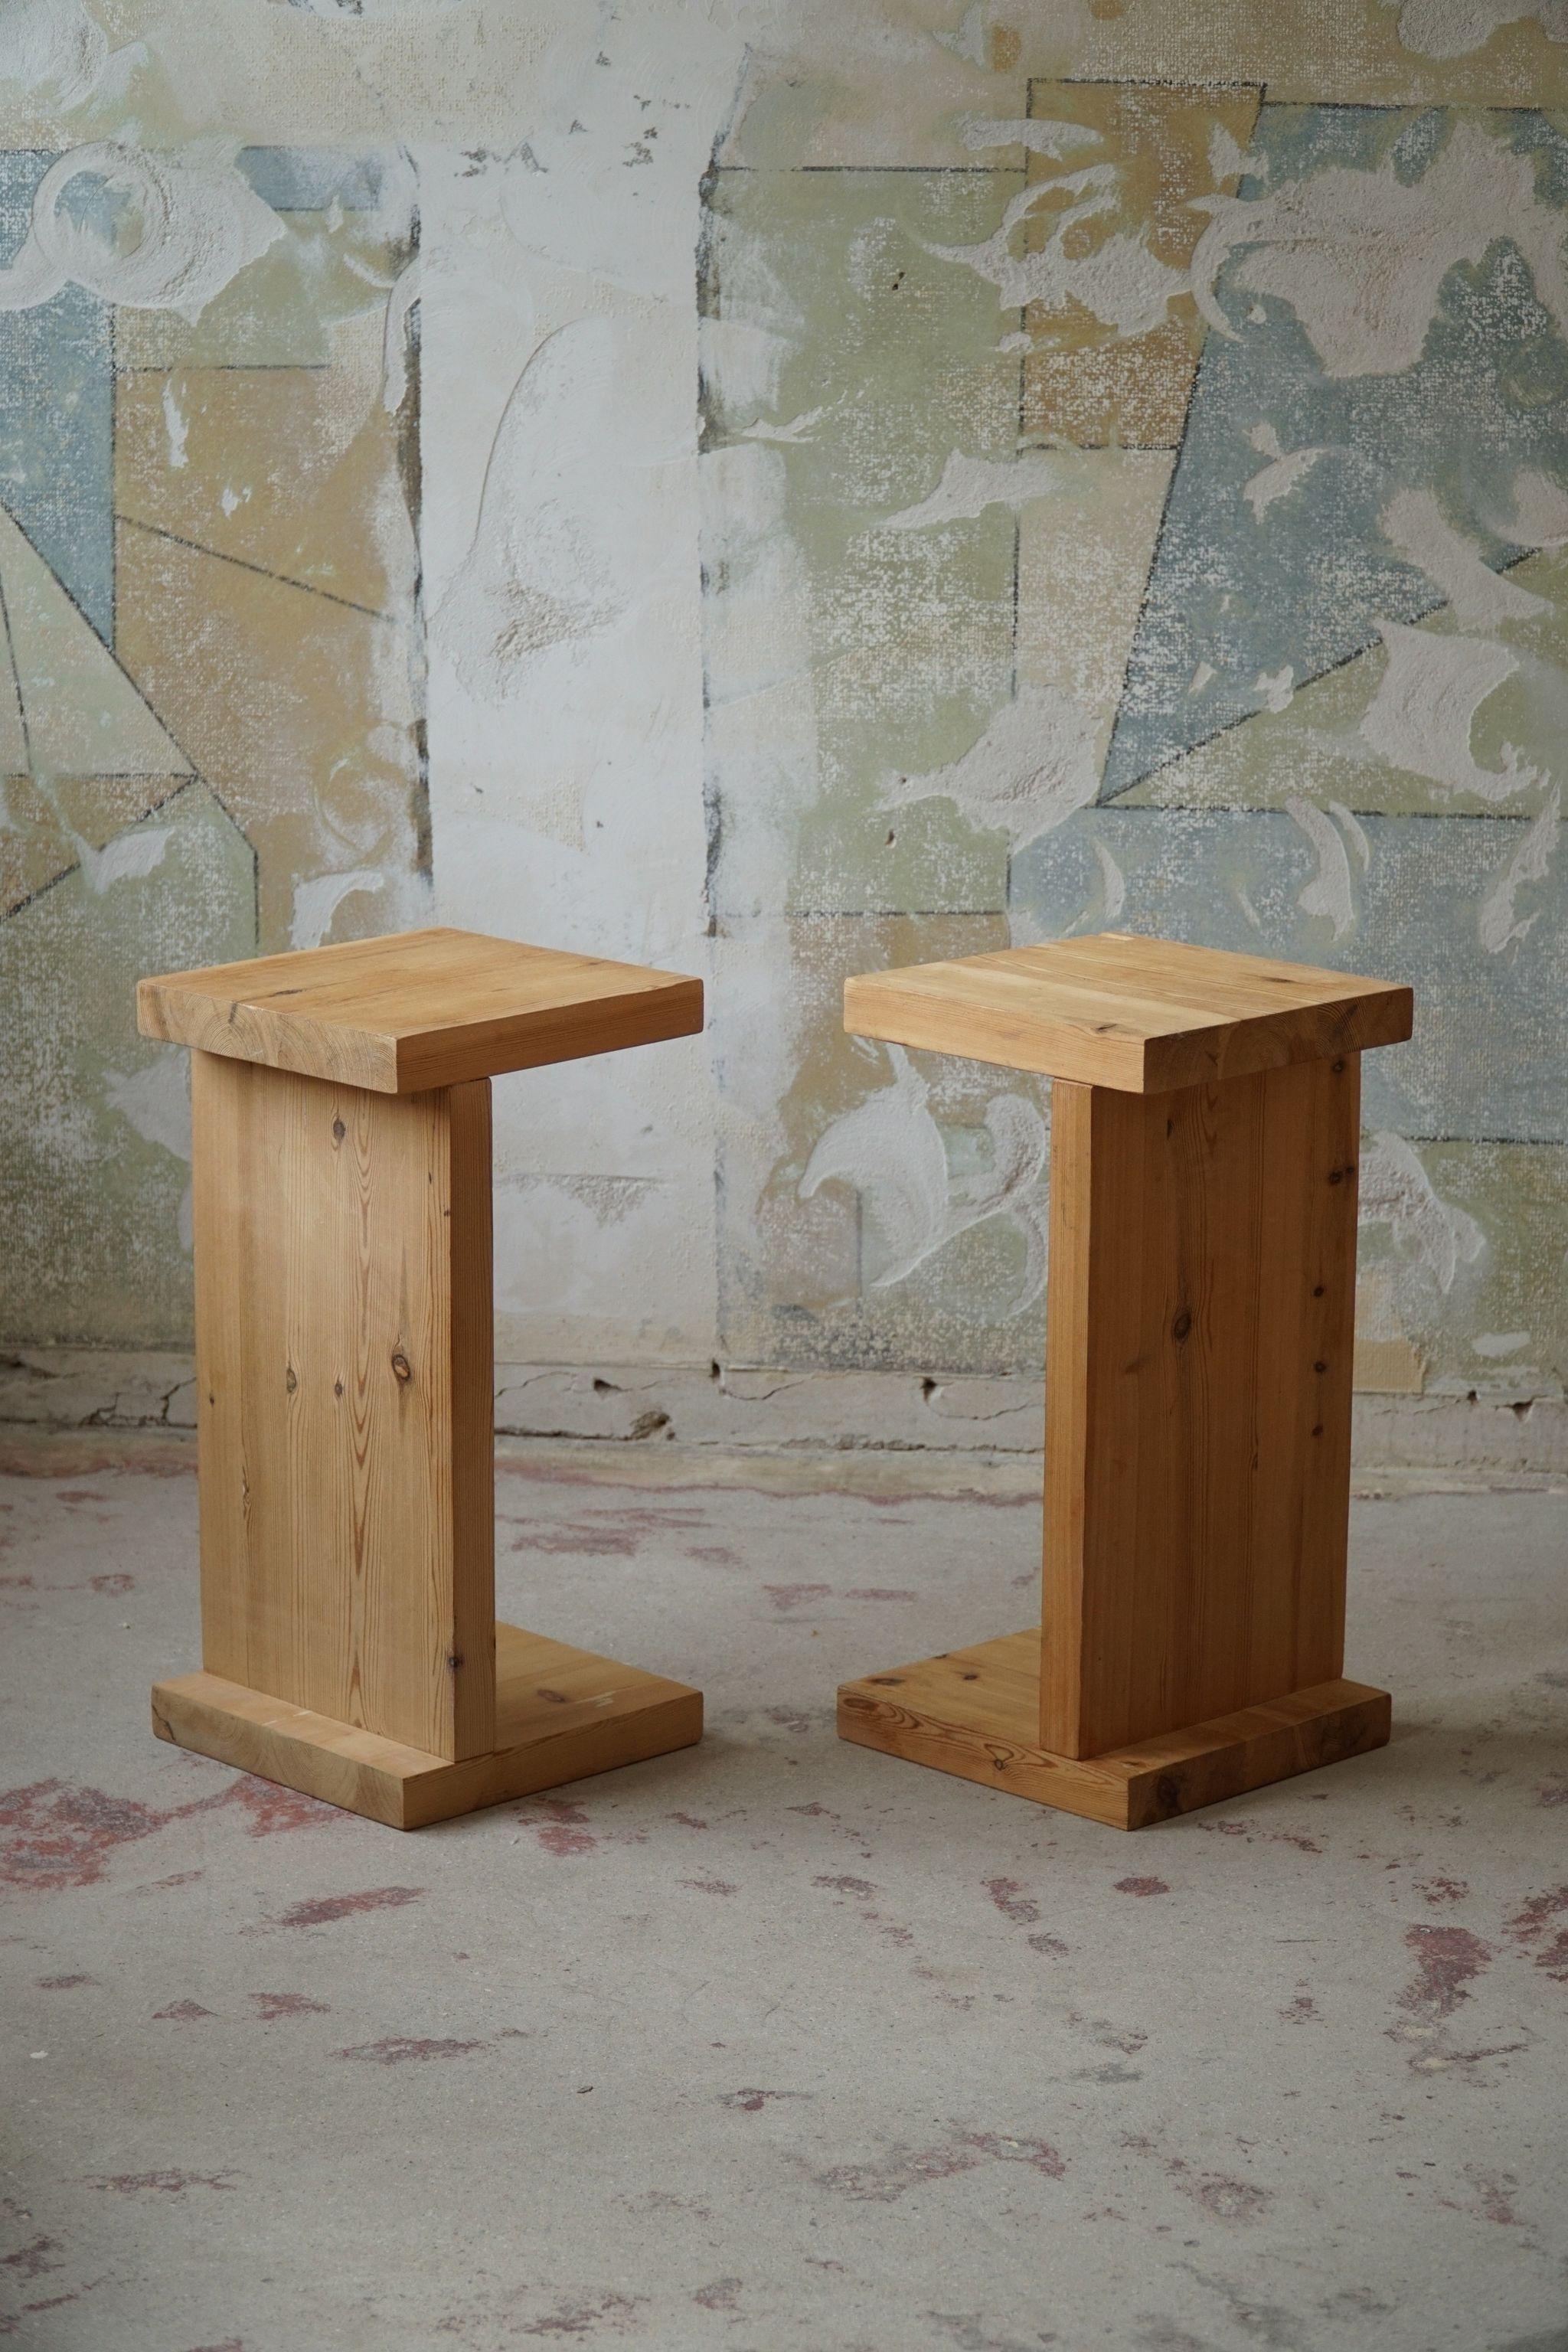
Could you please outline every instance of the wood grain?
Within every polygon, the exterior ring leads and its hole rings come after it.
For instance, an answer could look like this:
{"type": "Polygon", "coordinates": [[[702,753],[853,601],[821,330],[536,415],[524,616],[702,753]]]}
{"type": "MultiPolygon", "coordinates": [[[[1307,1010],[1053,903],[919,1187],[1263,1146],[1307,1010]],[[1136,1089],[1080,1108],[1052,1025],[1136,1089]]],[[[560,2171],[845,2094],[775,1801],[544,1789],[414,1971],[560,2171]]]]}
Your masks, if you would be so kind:
{"type": "Polygon", "coordinates": [[[1058,1083],[1053,1091],[1044,1612],[1050,1635],[1037,1738],[1048,1752],[1083,1759],[1337,1678],[1342,1670],[1359,1118],[1359,1058],[1352,1054],[1154,1097],[1058,1083]]]}
{"type": "Polygon", "coordinates": [[[215,1054],[378,1092],[405,1095],[475,1081],[500,1072],[592,1055],[694,1033],[703,1026],[703,984],[694,978],[444,929],[431,929],[142,980],[137,991],[141,1033],[215,1054]]]}
{"type": "Polygon", "coordinates": [[[1134,1093],[1159,1093],[1397,1042],[1411,1035],[1414,1000],[1408,986],[1152,939],[1100,935],[850,978],[845,984],[845,1026],[850,1033],[1134,1093]]]}
{"type": "Polygon", "coordinates": [[[158,1684],[153,1694],[153,1727],[160,1738],[395,1827],[409,1829],[690,1746],[701,1737],[703,1699],[699,1690],[506,1624],[497,1625],[496,1727],[490,1751],[456,1761],[343,1723],[204,1671],[158,1684]]]}
{"type": "Polygon", "coordinates": [[[1390,1737],[1388,1694],[1341,1678],[1085,1759],[1050,1752],[1039,1740],[1041,1634],[1037,1628],[841,1685],[838,1696],[838,1732],[845,1739],[1122,1829],[1140,1828],[1377,1748],[1390,1737]]]}
{"type": "Polygon", "coordinates": [[[212,1675],[448,1759],[484,1754],[494,1746],[492,1381],[489,1083],[396,1098],[198,1052],[193,1058],[194,1194],[204,1664],[212,1675]]]}

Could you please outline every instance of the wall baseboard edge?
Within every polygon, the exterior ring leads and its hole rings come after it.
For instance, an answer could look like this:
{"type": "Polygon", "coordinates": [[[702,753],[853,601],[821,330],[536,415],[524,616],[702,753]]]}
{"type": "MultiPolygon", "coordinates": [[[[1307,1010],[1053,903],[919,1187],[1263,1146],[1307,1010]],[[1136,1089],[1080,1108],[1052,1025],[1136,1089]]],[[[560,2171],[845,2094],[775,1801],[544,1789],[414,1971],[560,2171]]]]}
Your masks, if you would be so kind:
{"type": "MultiPolygon", "coordinates": [[[[496,1368],[496,1429],[503,1436],[633,1444],[674,1443],[727,1448],[879,1450],[1029,1454],[1044,1447],[1043,1391],[1039,1373],[927,1375],[893,1371],[777,1370],[646,1364],[600,1367],[503,1364],[496,1368]]],[[[1568,1472],[1568,1402],[1548,1396],[1508,1402],[1487,1397],[1364,1392],[1355,1396],[1354,1455],[1359,1473],[1381,1467],[1483,1475],[1568,1472]]],[[[55,1430],[195,1429],[195,1397],[192,1360],[177,1352],[0,1345],[0,1421],[15,1436],[26,1427],[55,1430]]]]}

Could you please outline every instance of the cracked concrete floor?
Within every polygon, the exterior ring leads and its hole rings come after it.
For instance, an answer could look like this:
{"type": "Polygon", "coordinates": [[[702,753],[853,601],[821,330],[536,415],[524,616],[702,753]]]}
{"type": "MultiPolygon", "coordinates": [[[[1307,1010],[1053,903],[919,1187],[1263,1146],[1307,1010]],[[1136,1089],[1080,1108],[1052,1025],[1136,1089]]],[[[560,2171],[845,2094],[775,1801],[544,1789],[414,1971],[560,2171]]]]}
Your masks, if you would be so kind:
{"type": "Polygon", "coordinates": [[[55,1440],[10,1455],[1,1488],[5,2126],[1,2333],[49,2352],[464,2352],[559,2342],[753,2352],[1019,2352],[1044,2346],[1153,2352],[1542,2352],[1568,2346],[1568,1500],[1559,1492],[1410,1494],[1356,1505],[1350,1670],[1396,1693],[1391,1748],[1131,1838],[837,1743],[831,1727],[835,1679],[1027,1622],[1039,1528],[1032,1467],[931,1457],[737,1457],[650,1447],[513,1450],[498,1475],[502,1613],[704,1684],[710,1733],[700,1748],[405,1838],[153,1742],[147,1685],[195,1661],[195,1480],[183,1445],[55,1440]]]}

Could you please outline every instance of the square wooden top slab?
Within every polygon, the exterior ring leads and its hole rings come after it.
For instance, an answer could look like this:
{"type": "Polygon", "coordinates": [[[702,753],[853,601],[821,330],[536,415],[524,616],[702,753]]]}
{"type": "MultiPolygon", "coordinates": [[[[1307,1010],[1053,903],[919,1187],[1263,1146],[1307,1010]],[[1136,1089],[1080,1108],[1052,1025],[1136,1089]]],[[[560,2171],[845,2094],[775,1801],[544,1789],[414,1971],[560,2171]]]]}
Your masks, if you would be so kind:
{"type": "Polygon", "coordinates": [[[403,1095],[691,1034],[703,1026],[703,983],[694,978],[446,929],[429,929],[146,979],[138,983],[138,1025],[142,1034],[221,1055],[373,1090],[403,1095]]]}
{"type": "Polygon", "coordinates": [[[850,978],[845,984],[845,1028],[853,1034],[1126,1091],[1158,1092],[1401,1041],[1412,1034],[1413,996],[1406,985],[1154,939],[1108,933],[850,978]]]}

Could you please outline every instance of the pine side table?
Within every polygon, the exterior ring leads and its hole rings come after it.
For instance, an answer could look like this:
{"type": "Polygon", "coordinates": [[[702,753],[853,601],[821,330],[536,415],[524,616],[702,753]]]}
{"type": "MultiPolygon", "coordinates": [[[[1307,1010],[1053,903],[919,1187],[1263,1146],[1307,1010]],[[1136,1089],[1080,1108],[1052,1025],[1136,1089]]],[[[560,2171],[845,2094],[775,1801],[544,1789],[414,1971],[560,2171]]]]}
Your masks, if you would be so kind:
{"type": "Polygon", "coordinates": [[[1385,1743],[1389,1695],[1343,1678],[1361,1051],[1408,1038],[1414,1009],[1408,987],[1156,940],[1109,934],[852,978],[845,985],[849,1032],[1052,1077],[1042,1627],[850,1682],[838,1693],[843,1738],[1121,1828],[1137,1828],[1385,1743]]]}
{"type": "Polygon", "coordinates": [[[426,1823],[687,1746],[702,1731],[700,1691],[495,1621],[490,1076],[692,1034],[702,1027],[702,983],[691,978],[446,929],[427,929],[142,981],[137,994],[142,1033],[191,1046],[203,1669],[154,1685],[153,1721],[157,1736],[399,1828],[426,1823]]]}

